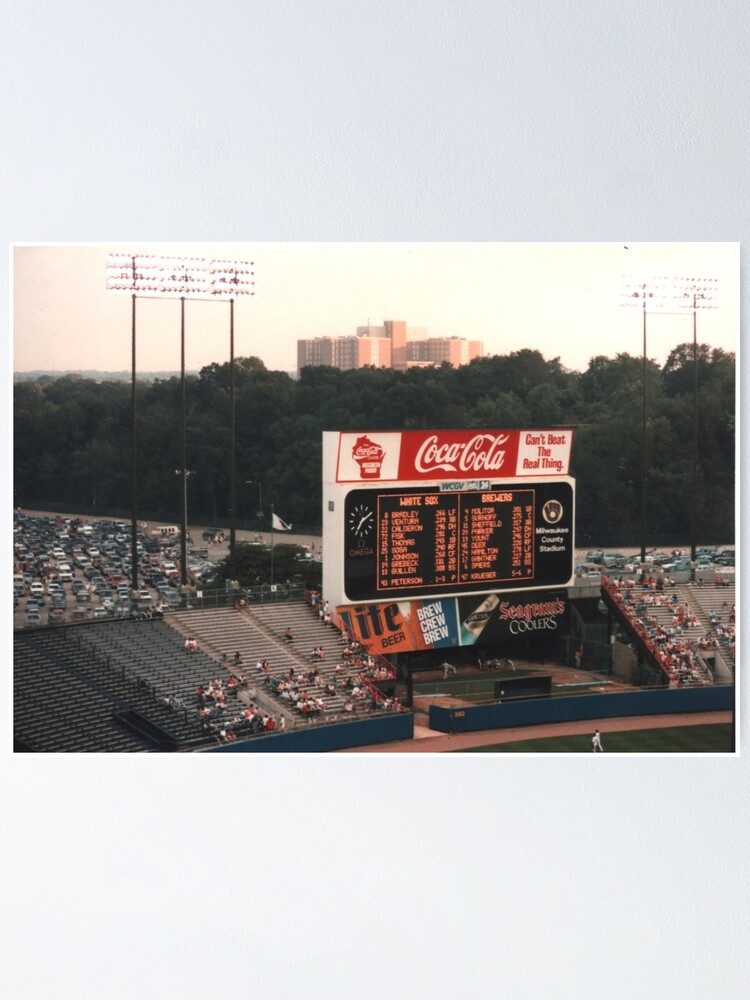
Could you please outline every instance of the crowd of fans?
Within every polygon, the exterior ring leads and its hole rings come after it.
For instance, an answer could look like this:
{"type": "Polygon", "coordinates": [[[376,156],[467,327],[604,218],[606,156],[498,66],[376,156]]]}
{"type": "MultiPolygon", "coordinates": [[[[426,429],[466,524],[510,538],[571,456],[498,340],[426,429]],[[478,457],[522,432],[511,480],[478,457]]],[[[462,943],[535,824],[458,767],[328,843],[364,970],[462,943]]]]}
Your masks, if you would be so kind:
{"type": "Polygon", "coordinates": [[[604,586],[628,619],[632,627],[667,675],[678,686],[712,684],[712,677],[703,655],[722,649],[733,661],[735,649],[735,609],[724,602],[721,614],[713,611],[709,613],[709,627],[705,628],[688,603],[681,600],[672,579],[646,577],[638,583],[631,579],[603,580],[604,586]],[[662,613],[656,616],[656,608],[665,609],[666,615],[662,613]]]}
{"type": "MultiPolygon", "coordinates": [[[[315,645],[308,655],[309,668],[292,665],[283,673],[272,669],[267,659],[257,659],[254,676],[261,678],[266,691],[278,699],[289,713],[311,722],[321,717],[329,706],[326,699],[343,698],[343,712],[347,715],[376,711],[396,712],[402,710],[398,699],[378,690],[377,683],[393,679],[393,667],[374,655],[351,635],[337,628],[342,649],[337,661],[324,674],[321,669],[327,653],[321,644],[315,645]]],[[[231,661],[224,652],[217,663],[220,675],[195,688],[196,713],[203,732],[222,741],[284,730],[287,726],[284,713],[280,712],[275,716],[254,704],[255,692],[242,668],[242,657],[238,650],[231,661]],[[247,692],[248,698],[237,697],[243,691],[247,692]]],[[[328,602],[313,593],[311,603],[312,610],[322,623],[335,627],[328,602]]],[[[171,695],[163,700],[171,709],[188,710],[183,699],[171,695]]],[[[189,635],[183,644],[187,654],[199,650],[197,639],[189,635]]],[[[282,635],[286,642],[294,643],[293,629],[289,626],[282,635]]]]}

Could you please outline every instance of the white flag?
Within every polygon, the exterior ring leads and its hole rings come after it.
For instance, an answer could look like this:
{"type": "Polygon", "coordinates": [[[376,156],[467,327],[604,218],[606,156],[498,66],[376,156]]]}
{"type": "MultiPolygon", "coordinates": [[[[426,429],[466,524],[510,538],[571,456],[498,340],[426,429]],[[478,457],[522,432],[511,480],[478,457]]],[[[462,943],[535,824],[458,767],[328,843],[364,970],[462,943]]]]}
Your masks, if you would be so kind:
{"type": "Polygon", "coordinates": [[[272,513],[272,526],[274,530],[285,531],[292,531],[292,525],[286,523],[274,513],[272,513]]]}

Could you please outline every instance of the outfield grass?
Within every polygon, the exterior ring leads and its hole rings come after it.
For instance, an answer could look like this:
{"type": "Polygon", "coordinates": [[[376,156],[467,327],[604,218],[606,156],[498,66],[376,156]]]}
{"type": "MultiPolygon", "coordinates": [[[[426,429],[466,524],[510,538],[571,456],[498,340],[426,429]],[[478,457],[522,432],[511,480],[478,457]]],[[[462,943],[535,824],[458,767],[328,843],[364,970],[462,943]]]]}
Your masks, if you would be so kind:
{"type": "MultiPolygon", "coordinates": [[[[728,722],[708,725],[682,726],[614,732],[608,733],[605,727],[601,729],[604,751],[612,753],[728,753],[733,751],[732,740],[732,726],[728,722]]],[[[543,738],[480,746],[452,751],[458,753],[476,752],[507,753],[591,753],[591,732],[585,734],[543,738]]]]}

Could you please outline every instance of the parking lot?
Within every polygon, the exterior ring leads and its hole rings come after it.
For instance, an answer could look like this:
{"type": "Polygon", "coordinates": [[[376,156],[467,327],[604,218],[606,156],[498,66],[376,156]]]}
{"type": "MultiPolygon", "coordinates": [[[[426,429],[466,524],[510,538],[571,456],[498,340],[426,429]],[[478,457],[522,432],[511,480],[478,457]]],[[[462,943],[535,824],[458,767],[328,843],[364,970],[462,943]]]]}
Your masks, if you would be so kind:
{"type": "MultiPolygon", "coordinates": [[[[138,588],[132,592],[132,530],[130,521],[59,514],[37,511],[14,512],[14,628],[129,616],[154,616],[180,604],[180,535],[175,525],[139,521],[137,542],[138,588]]],[[[187,571],[195,587],[212,585],[217,565],[229,555],[229,533],[205,525],[191,525],[188,530],[187,571]]],[[[274,541],[303,545],[319,558],[321,550],[319,537],[274,532],[274,541]]],[[[270,544],[270,534],[238,530],[237,542],[270,544]]]]}
{"type": "MultiPolygon", "coordinates": [[[[14,627],[91,620],[98,618],[153,615],[180,605],[180,538],[176,526],[143,521],[138,524],[138,590],[130,592],[132,543],[130,521],[30,511],[14,512],[14,627]]],[[[212,585],[216,567],[229,553],[229,538],[226,530],[207,525],[190,525],[187,548],[188,572],[196,587],[212,585]]],[[[575,583],[595,585],[603,573],[622,575],[638,573],[640,565],[640,547],[617,550],[575,549],[575,583]]],[[[734,577],[734,546],[699,547],[695,578],[711,583],[720,575],[734,577]]],[[[682,583],[690,579],[689,550],[667,548],[647,551],[647,564],[656,575],[666,573],[682,583]]],[[[274,532],[274,544],[289,543],[304,546],[314,558],[322,559],[322,542],[319,536],[274,532]]],[[[238,530],[236,542],[270,544],[271,533],[238,530]]]]}

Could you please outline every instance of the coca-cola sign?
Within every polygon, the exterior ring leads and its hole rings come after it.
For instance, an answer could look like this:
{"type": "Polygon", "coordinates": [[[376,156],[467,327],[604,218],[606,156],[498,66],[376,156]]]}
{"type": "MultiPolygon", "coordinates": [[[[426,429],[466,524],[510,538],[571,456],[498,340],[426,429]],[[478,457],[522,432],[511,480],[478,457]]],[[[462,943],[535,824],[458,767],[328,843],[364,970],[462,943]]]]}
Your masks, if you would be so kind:
{"type": "Polygon", "coordinates": [[[449,430],[343,433],[339,435],[338,459],[336,481],[346,483],[376,479],[382,482],[393,482],[488,479],[493,478],[531,478],[564,476],[568,474],[573,430],[516,430],[500,429],[496,430],[449,430]]]}
{"type": "Polygon", "coordinates": [[[430,435],[420,446],[415,458],[415,469],[422,474],[429,474],[434,472],[477,474],[491,472],[502,472],[506,457],[505,446],[511,436],[507,433],[501,434],[477,434],[467,442],[451,441],[441,442],[439,434],[430,435]]]}

